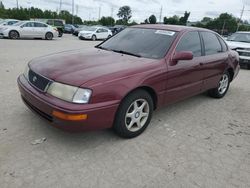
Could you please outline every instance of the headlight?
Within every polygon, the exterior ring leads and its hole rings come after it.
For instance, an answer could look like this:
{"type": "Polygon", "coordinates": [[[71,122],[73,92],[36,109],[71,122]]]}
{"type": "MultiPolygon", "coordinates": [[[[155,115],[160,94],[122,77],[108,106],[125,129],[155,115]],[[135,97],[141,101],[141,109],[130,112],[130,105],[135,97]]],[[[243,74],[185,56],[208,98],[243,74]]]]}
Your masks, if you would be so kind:
{"type": "Polygon", "coordinates": [[[53,96],[66,101],[75,103],[79,103],[83,104],[88,103],[92,92],[91,90],[87,89],[80,88],[63,84],[57,82],[53,82],[49,87],[47,91],[47,93],[48,93],[53,96]]]}
{"type": "Polygon", "coordinates": [[[25,68],[24,73],[23,73],[27,80],[29,80],[29,69],[30,71],[28,64],[25,68]]]}

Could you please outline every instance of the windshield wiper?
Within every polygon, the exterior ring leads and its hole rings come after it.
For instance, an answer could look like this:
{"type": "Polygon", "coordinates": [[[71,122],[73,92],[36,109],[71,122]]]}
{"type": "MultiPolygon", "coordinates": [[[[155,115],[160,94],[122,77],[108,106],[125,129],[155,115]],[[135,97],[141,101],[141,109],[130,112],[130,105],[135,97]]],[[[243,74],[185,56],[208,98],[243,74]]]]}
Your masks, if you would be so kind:
{"type": "Polygon", "coordinates": [[[129,52],[121,50],[111,50],[114,52],[120,53],[133,56],[137,57],[141,57],[141,55],[129,52]]]}
{"type": "Polygon", "coordinates": [[[101,46],[96,46],[94,47],[100,49],[110,51],[112,50],[101,46]]]}

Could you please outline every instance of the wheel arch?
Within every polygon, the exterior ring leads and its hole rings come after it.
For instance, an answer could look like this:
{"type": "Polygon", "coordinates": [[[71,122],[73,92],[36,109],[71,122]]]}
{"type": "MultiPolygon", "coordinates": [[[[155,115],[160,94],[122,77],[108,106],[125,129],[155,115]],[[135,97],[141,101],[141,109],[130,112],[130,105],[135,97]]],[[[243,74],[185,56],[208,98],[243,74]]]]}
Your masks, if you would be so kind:
{"type": "Polygon", "coordinates": [[[15,29],[11,29],[8,34],[9,37],[11,35],[9,34],[13,31],[17,32],[18,33],[18,37],[20,37],[20,33],[15,29]]]}
{"type": "Polygon", "coordinates": [[[227,68],[227,70],[230,76],[230,82],[233,80],[234,76],[234,71],[232,67],[228,67],[230,68],[227,68]]]}
{"type": "Polygon", "coordinates": [[[149,93],[149,94],[152,98],[154,107],[154,111],[157,107],[158,101],[158,97],[155,90],[151,87],[147,86],[141,86],[137,87],[128,92],[123,98],[122,100],[123,100],[129,95],[137,90],[141,90],[140,89],[145,91],[149,93]]]}

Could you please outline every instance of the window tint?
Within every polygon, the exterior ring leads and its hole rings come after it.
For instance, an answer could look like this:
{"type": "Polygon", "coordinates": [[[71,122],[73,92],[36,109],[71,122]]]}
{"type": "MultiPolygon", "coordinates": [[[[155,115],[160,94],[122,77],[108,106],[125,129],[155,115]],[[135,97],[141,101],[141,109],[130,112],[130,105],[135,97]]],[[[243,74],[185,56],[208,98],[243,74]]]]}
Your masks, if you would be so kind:
{"type": "Polygon", "coordinates": [[[222,47],[222,51],[225,52],[229,49],[228,48],[224,40],[219,37],[218,38],[220,42],[222,47]]]}
{"type": "Polygon", "coordinates": [[[139,55],[143,57],[156,59],[163,58],[166,54],[176,36],[176,32],[172,31],[162,30],[151,29],[135,28],[127,28],[114,36],[100,45],[99,47],[105,48],[109,50],[122,51],[139,55]]]}
{"type": "Polygon", "coordinates": [[[42,23],[35,22],[34,26],[35,24],[35,27],[46,27],[48,26],[42,23]]]}
{"type": "Polygon", "coordinates": [[[53,25],[53,20],[49,20],[48,19],[47,24],[52,25],[53,25]]]}
{"type": "Polygon", "coordinates": [[[29,22],[25,24],[24,23],[24,27],[34,27],[34,22],[29,22]]]}
{"type": "Polygon", "coordinates": [[[63,26],[63,22],[59,20],[55,20],[54,23],[55,26],[63,26]]]}
{"type": "Polygon", "coordinates": [[[202,37],[203,37],[205,49],[205,53],[206,55],[210,55],[218,53],[222,51],[222,48],[220,43],[216,35],[210,32],[201,32],[202,37]]]}
{"type": "Polygon", "coordinates": [[[200,38],[198,32],[189,32],[183,36],[180,41],[176,49],[177,52],[184,51],[192,51],[195,58],[201,56],[201,45],[200,38]]]}

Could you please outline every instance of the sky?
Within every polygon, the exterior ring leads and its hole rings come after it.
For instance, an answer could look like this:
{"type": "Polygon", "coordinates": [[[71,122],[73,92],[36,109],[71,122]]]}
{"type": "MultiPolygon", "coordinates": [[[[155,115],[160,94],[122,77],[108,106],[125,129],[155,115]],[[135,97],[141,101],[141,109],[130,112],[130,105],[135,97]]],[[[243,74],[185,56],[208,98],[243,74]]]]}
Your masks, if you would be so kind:
{"type": "MultiPolygon", "coordinates": [[[[119,7],[126,5],[130,6],[132,10],[132,16],[131,20],[135,20],[137,22],[142,22],[151,15],[154,14],[157,18],[158,22],[160,18],[160,11],[162,6],[162,21],[164,16],[168,16],[167,17],[175,15],[182,16],[185,11],[190,11],[191,14],[188,21],[197,21],[201,20],[204,16],[213,17],[211,18],[217,17],[220,13],[227,12],[239,18],[244,4],[245,6],[245,10],[243,14],[243,20],[247,20],[250,21],[250,0],[74,0],[75,5],[74,12],[84,20],[97,20],[99,17],[99,10],[100,12],[100,16],[112,16],[117,19],[116,15],[118,11],[119,7]]],[[[18,0],[19,6],[26,7],[34,6],[43,9],[49,9],[54,11],[58,11],[60,6],[59,5],[60,0],[18,0]]],[[[72,12],[72,0],[62,0],[62,10],[67,10],[72,12]]],[[[17,0],[0,0],[8,8],[16,7],[17,0]]]]}

